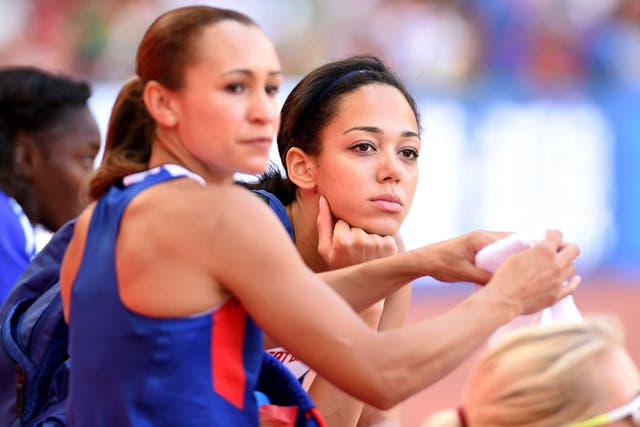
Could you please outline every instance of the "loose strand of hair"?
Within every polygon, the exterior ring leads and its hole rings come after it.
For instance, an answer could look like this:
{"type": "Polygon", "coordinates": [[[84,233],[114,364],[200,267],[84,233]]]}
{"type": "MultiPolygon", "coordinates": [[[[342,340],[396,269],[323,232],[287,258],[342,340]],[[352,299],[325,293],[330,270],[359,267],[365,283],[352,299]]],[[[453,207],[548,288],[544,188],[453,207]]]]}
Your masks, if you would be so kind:
{"type": "Polygon", "coordinates": [[[123,86],[114,104],[106,137],[105,154],[99,167],[93,174],[89,183],[89,197],[94,200],[101,196],[107,190],[109,186],[125,176],[147,169],[151,153],[151,146],[155,130],[155,123],[147,111],[142,98],[144,86],[140,78],[134,77],[123,86]]]}

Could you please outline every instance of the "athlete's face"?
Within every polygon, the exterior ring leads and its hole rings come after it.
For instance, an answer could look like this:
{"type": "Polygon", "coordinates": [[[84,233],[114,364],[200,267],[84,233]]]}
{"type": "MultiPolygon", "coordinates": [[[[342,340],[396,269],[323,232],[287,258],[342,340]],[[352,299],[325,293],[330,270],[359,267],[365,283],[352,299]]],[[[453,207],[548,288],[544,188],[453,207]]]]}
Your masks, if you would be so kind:
{"type": "Polygon", "coordinates": [[[335,217],[342,219],[352,226],[362,228],[368,232],[383,235],[392,235],[396,233],[407,214],[413,199],[418,177],[418,154],[420,150],[420,140],[417,120],[409,104],[401,92],[393,86],[375,83],[363,86],[341,98],[337,113],[321,133],[321,150],[316,159],[316,180],[318,192],[326,197],[335,217]]]}
{"type": "MultiPolygon", "coordinates": [[[[622,406],[630,402],[638,396],[640,392],[640,375],[636,366],[626,350],[620,347],[614,348],[607,352],[601,360],[598,360],[598,367],[593,369],[595,378],[594,383],[600,389],[598,395],[602,397],[598,408],[594,415],[606,412],[622,406]]],[[[612,426],[635,426],[630,415],[623,419],[611,424],[606,424],[612,426]]]]}
{"type": "Polygon", "coordinates": [[[180,140],[192,155],[214,176],[228,177],[237,172],[255,174],[264,171],[268,160],[269,150],[278,127],[278,107],[276,97],[282,78],[279,62],[273,45],[259,28],[228,20],[214,24],[204,30],[196,47],[200,59],[185,70],[184,86],[176,93],[177,119],[176,131],[180,140]]]}
{"type": "Polygon", "coordinates": [[[95,119],[87,107],[80,107],[68,110],[57,124],[42,132],[37,137],[40,141],[38,155],[39,161],[35,162],[31,183],[35,191],[38,216],[37,220],[53,232],[80,213],[85,204],[81,202],[80,192],[82,185],[92,171],[94,161],[100,147],[100,134],[95,119]]]}

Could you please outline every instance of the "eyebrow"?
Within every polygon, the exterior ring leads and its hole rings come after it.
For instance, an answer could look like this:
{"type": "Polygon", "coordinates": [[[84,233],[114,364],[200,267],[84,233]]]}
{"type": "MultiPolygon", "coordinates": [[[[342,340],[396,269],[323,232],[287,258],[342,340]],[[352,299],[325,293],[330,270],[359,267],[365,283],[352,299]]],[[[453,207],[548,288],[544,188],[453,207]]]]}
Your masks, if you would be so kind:
{"type": "MultiPolygon", "coordinates": [[[[251,70],[247,69],[233,69],[222,73],[223,76],[235,73],[238,73],[246,75],[251,76],[255,75],[255,72],[251,70]]],[[[283,74],[282,70],[275,70],[270,72],[269,71],[269,76],[276,76],[281,75],[283,74]]]]}
{"type": "MultiPolygon", "coordinates": [[[[380,128],[372,126],[356,126],[346,130],[343,134],[346,134],[350,132],[357,131],[362,131],[377,134],[385,134],[380,128]]],[[[420,139],[420,135],[413,131],[405,131],[401,132],[401,137],[415,137],[420,139]]]]}

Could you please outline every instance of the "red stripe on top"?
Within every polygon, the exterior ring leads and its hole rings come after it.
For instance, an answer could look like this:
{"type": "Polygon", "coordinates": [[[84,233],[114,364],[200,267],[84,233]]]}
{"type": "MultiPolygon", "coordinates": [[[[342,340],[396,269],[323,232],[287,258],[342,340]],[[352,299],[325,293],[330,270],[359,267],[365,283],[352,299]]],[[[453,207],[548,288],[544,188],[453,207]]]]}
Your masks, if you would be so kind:
{"type": "Polygon", "coordinates": [[[244,395],[246,376],[243,361],[243,347],[246,318],[246,312],[238,300],[234,299],[227,302],[223,307],[212,314],[213,322],[211,344],[212,382],[214,391],[239,409],[243,409],[244,395]]]}

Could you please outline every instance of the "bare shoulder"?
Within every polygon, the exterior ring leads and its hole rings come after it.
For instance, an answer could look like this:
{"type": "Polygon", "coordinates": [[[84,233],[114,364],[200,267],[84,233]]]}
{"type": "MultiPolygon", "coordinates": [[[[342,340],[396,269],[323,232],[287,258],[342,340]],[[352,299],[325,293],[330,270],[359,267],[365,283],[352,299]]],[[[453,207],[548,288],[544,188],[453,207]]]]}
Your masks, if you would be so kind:
{"type": "Polygon", "coordinates": [[[234,185],[209,185],[203,186],[185,179],[152,188],[142,193],[132,201],[127,213],[131,217],[143,214],[145,218],[156,217],[160,220],[165,220],[183,224],[187,223],[189,228],[209,227],[222,218],[229,220],[229,216],[234,217],[242,217],[257,212],[264,213],[266,206],[260,199],[244,188],[234,185]]]}
{"type": "Polygon", "coordinates": [[[136,241],[141,238],[155,240],[156,245],[164,243],[169,244],[173,247],[179,247],[182,243],[186,246],[184,250],[200,250],[212,242],[212,236],[219,238],[232,235],[249,223],[257,225],[265,221],[270,221],[270,209],[256,196],[244,188],[234,185],[209,185],[203,186],[193,181],[185,179],[171,182],[151,188],[140,194],[132,201],[125,212],[121,229],[121,237],[132,235],[136,241]]]}
{"type": "Polygon", "coordinates": [[[84,240],[90,223],[95,206],[95,201],[86,207],[79,216],[74,227],[74,239],[78,240],[79,239],[84,240]]]}
{"type": "Polygon", "coordinates": [[[74,226],[74,230],[72,238],[67,249],[65,257],[68,258],[78,258],[81,254],[84,247],[89,226],[95,206],[95,202],[88,205],[79,216],[74,226]]]}

